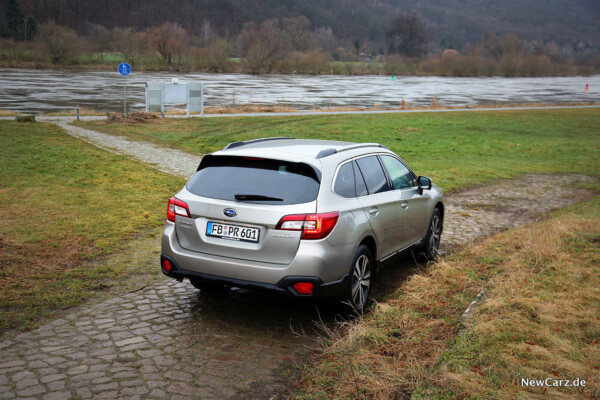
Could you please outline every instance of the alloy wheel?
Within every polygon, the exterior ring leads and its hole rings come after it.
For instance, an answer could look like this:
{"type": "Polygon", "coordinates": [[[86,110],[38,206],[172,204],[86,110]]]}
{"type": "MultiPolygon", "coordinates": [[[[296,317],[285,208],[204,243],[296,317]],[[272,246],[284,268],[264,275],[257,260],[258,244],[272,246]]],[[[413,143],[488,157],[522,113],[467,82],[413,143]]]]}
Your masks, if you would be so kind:
{"type": "Polygon", "coordinates": [[[440,219],[438,215],[434,215],[432,219],[430,229],[431,233],[429,238],[429,242],[430,254],[433,256],[437,256],[438,250],[440,244],[442,225],[441,227],[440,219]]]}
{"type": "Polygon", "coordinates": [[[366,304],[368,297],[370,288],[371,276],[371,264],[368,256],[362,253],[357,259],[354,266],[352,277],[352,297],[353,303],[357,310],[362,312],[366,304]]]}

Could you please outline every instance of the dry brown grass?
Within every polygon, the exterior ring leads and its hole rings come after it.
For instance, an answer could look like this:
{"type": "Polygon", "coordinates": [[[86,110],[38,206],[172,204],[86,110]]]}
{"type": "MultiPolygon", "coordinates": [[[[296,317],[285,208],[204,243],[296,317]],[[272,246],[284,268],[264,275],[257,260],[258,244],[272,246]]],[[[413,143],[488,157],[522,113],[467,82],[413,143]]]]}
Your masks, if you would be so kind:
{"type": "Polygon", "coordinates": [[[156,113],[138,112],[133,112],[127,115],[127,119],[125,119],[123,113],[113,113],[110,112],[106,113],[107,117],[106,123],[110,124],[115,123],[120,123],[125,122],[129,124],[150,123],[154,122],[160,119],[160,115],[156,113]]]}
{"type": "Polygon", "coordinates": [[[448,340],[455,336],[457,320],[472,299],[482,287],[481,282],[470,279],[464,274],[459,273],[454,265],[442,261],[410,278],[389,301],[375,305],[373,310],[362,320],[341,325],[331,337],[329,346],[325,348],[314,370],[310,371],[301,383],[302,393],[299,398],[346,398],[397,399],[409,398],[414,389],[431,376],[430,370],[448,349],[448,340]]]}
{"type": "Polygon", "coordinates": [[[206,107],[203,111],[207,114],[226,114],[249,113],[279,113],[298,112],[299,110],[294,107],[283,105],[274,105],[270,106],[264,105],[255,105],[249,104],[247,105],[238,105],[226,107],[206,107]]]}
{"type": "MultiPolygon", "coordinates": [[[[101,116],[106,114],[106,112],[100,111],[91,108],[83,107],[79,107],[80,116],[101,116]]],[[[77,112],[76,107],[72,109],[64,110],[59,112],[41,113],[40,116],[76,116],[77,112]]]]}
{"type": "Polygon", "coordinates": [[[498,244],[504,247],[517,247],[512,255],[507,254],[502,267],[505,271],[489,281],[490,294],[474,318],[464,339],[447,356],[448,362],[428,383],[434,388],[427,394],[448,392],[469,394],[475,397],[511,398],[516,397],[576,399],[583,398],[596,398],[600,396],[600,349],[597,344],[600,339],[600,279],[599,275],[600,259],[600,218],[581,218],[572,215],[569,219],[546,221],[532,229],[523,229],[502,237],[498,244]],[[542,379],[586,379],[588,388],[528,388],[521,386],[521,378],[542,379]]]}
{"type": "Polygon", "coordinates": [[[0,116],[16,116],[17,114],[16,112],[9,110],[0,110],[0,116]]]}
{"type": "Polygon", "coordinates": [[[505,232],[438,262],[406,281],[389,301],[378,304],[363,320],[343,325],[334,333],[315,364],[305,369],[303,379],[293,391],[293,398],[336,398],[400,399],[414,397],[422,399],[437,398],[536,398],[544,394],[556,398],[593,398],[599,396],[600,341],[600,216],[589,212],[589,207],[598,209],[600,200],[596,199],[582,208],[534,225],[505,232]],[[520,378],[547,378],[566,379],[582,378],[588,381],[588,389],[533,389],[520,386],[520,378]],[[462,334],[458,335],[459,319],[471,301],[483,288],[487,291],[486,299],[475,312],[462,334]]]}
{"type": "MultiPolygon", "coordinates": [[[[413,103],[408,103],[403,99],[400,107],[382,107],[379,103],[371,107],[339,106],[331,107],[312,108],[308,110],[301,110],[295,107],[284,105],[264,105],[252,104],[228,106],[209,107],[205,107],[204,114],[237,114],[260,113],[287,113],[307,111],[316,112],[343,112],[366,111],[411,110],[449,110],[495,108],[547,107],[590,105],[599,105],[600,103],[594,102],[585,103],[567,102],[554,104],[534,103],[519,103],[515,104],[497,103],[485,105],[453,106],[446,106],[433,96],[429,106],[420,106],[413,103]]],[[[80,107],[80,116],[99,116],[106,115],[107,112],[84,107],[80,107]]],[[[76,109],[63,110],[65,111],[46,113],[40,113],[41,116],[76,116],[76,109]]],[[[174,115],[181,116],[186,115],[186,110],[166,110],[165,115],[174,115]]],[[[18,113],[8,110],[0,110],[0,116],[16,116],[18,113]]],[[[201,112],[192,112],[191,116],[199,116],[201,112]]],[[[146,114],[142,111],[130,113],[133,114],[146,114]]],[[[110,113],[117,115],[121,113],[110,113]]]]}

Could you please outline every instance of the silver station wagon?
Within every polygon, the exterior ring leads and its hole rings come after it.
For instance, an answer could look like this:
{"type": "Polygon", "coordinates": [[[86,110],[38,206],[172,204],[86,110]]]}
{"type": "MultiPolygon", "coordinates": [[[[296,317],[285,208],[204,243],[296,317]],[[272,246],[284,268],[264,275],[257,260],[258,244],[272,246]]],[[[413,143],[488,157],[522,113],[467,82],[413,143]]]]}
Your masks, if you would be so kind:
{"type": "Polygon", "coordinates": [[[382,145],[318,140],[301,140],[290,138],[269,138],[229,144],[222,150],[203,157],[198,169],[182,190],[169,200],[166,224],[162,238],[161,268],[165,275],[180,280],[187,277],[195,287],[202,289],[231,286],[264,288],[299,297],[342,297],[360,313],[365,308],[378,263],[408,249],[420,250],[430,259],[437,255],[443,226],[444,206],[441,191],[429,178],[417,175],[394,153],[382,145]]]}

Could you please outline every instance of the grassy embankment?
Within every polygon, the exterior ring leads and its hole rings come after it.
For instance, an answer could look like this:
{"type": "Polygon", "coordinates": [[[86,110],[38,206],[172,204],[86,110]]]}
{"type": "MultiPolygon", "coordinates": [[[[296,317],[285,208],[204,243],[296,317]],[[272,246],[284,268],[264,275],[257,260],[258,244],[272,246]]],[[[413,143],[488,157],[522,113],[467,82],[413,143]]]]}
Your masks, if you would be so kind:
{"type": "Polygon", "coordinates": [[[147,124],[133,125],[125,123],[109,124],[101,121],[83,122],[78,124],[99,131],[144,140],[194,153],[207,153],[223,148],[228,142],[266,137],[280,136],[382,143],[403,157],[417,173],[429,176],[446,191],[489,182],[495,179],[514,177],[524,173],[561,172],[580,172],[596,175],[600,173],[600,136],[597,131],[600,126],[600,109],[535,110],[409,114],[328,115],[318,116],[266,117],[237,117],[169,119],[147,124]]]}
{"type": "Polygon", "coordinates": [[[506,231],[434,264],[405,282],[383,303],[377,304],[364,319],[342,326],[336,334],[327,338],[327,346],[314,363],[301,367],[302,378],[291,390],[290,398],[299,399],[361,398],[368,399],[445,399],[514,399],[519,398],[592,399],[600,397],[600,197],[558,213],[535,225],[506,231]],[[548,381],[552,385],[555,380],[585,380],[585,387],[528,387],[522,384],[522,378],[548,381]],[[474,297],[485,288],[485,299],[465,323],[459,319],[474,297]]]}
{"type": "Polygon", "coordinates": [[[0,214],[0,331],[11,328],[29,328],[38,318],[50,316],[57,310],[64,309],[80,303],[95,292],[107,289],[113,281],[135,274],[159,273],[157,260],[152,271],[148,271],[147,265],[109,264],[91,262],[122,250],[137,236],[156,235],[157,228],[163,224],[167,198],[180,188],[183,181],[123,157],[102,150],[69,136],[52,124],[29,124],[0,121],[0,200],[3,205],[0,214]]]}

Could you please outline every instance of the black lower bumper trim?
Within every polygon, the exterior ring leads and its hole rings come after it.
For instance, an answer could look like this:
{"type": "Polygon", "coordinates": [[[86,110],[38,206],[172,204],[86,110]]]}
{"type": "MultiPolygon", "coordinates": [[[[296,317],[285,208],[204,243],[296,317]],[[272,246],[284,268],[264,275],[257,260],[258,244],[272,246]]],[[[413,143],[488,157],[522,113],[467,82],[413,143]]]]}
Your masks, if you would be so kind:
{"type": "Polygon", "coordinates": [[[222,284],[228,286],[266,290],[282,293],[290,296],[302,298],[319,298],[334,297],[343,295],[347,286],[348,275],[344,276],[341,280],[331,282],[323,283],[320,278],[312,276],[288,276],[283,278],[276,284],[270,284],[236,279],[195,272],[182,269],[171,257],[161,254],[161,267],[163,274],[169,277],[180,280],[184,278],[199,278],[211,283],[222,284]],[[314,290],[312,294],[299,294],[292,286],[297,282],[308,282],[313,283],[314,290]],[[171,271],[167,272],[162,267],[162,259],[168,260],[172,267],[171,271]]]}

